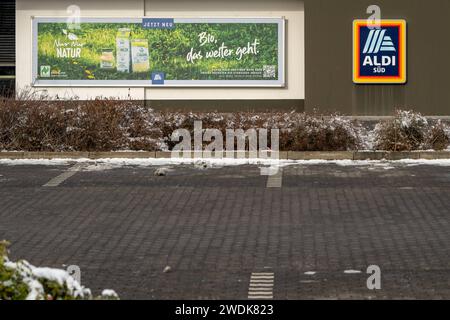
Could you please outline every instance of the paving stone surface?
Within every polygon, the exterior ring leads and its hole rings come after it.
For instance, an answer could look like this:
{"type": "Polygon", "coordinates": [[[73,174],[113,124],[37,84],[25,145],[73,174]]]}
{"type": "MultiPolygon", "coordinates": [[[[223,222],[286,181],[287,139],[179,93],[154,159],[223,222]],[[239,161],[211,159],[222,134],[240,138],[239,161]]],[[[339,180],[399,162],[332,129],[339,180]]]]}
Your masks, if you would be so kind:
{"type": "Polygon", "coordinates": [[[173,166],[165,177],[154,176],[155,167],[126,167],[90,166],[69,178],[56,187],[42,187],[46,183],[72,166],[0,166],[0,237],[12,242],[12,259],[23,258],[38,266],[78,265],[82,269],[81,282],[98,294],[102,288],[114,288],[123,299],[247,299],[251,272],[275,272],[274,299],[355,299],[450,298],[450,167],[381,164],[372,166],[298,165],[283,168],[282,187],[267,189],[267,177],[261,176],[258,166],[241,166],[203,169],[190,165],[173,166]],[[381,267],[382,290],[373,291],[366,288],[367,268],[370,264],[381,267]],[[361,270],[360,274],[344,274],[344,270],[361,270]],[[162,272],[166,266],[172,267],[169,273],[162,272]],[[315,275],[306,275],[307,271],[315,271],[315,275]]]}

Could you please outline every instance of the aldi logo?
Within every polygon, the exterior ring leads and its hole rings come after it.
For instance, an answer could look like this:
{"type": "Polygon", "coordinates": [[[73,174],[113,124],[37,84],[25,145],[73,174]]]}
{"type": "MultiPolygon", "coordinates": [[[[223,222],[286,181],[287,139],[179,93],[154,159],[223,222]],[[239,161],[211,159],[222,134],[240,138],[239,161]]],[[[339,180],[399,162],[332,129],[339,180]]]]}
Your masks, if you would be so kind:
{"type": "Polygon", "coordinates": [[[406,20],[381,20],[380,28],[375,28],[369,24],[367,20],[355,20],[353,24],[353,82],[360,84],[368,84],[372,83],[379,84],[402,84],[406,83],[406,20]]]}
{"type": "Polygon", "coordinates": [[[165,73],[161,72],[152,72],[151,75],[152,84],[155,85],[164,85],[165,79],[165,73]]]}

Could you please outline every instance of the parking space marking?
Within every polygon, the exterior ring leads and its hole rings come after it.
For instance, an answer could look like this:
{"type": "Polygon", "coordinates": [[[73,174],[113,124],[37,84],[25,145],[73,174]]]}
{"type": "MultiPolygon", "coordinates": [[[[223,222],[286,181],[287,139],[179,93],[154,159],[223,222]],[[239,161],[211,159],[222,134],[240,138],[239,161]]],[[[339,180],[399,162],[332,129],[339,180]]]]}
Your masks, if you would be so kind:
{"type": "Polygon", "coordinates": [[[273,299],[274,274],[275,273],[252,273],[251,275],[248,295],[248,299],[273,299]]]}
{"type": "Polygon", "coordinates": [[[80,164],[78,163],[68,169],[67,170],[56,177],[47,182],[47,183],[42,186],[45,187],[56,187],[60,185],[60,184],[74,175],[79,171],[80,171],[84,164],[80,164]]]}
{"type": "Polygon", "coordinates": [[[359,270],[344,270],[344,273],[347,274],[358,274],[363,273],[359,270]]]}
{"type": "Polygon", "coordinates": [[[278,168],[278,170],[276,174],[269,176],[268,177],[266,188],[281,188],[282,186],[282,180],[283,172],[281,168],[278,168]]]}

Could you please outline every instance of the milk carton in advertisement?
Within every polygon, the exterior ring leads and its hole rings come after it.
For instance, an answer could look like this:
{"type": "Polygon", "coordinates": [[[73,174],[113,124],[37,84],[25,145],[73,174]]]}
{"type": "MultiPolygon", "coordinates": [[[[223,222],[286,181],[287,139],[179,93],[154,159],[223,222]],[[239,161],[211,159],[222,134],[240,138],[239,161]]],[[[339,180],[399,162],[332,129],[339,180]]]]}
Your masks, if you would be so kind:
{"type": "Polygon", "coordinates": [[[149,62],[149,47],[147,39],[132,39],[131,42],[132,64],[132,69],[134,73],[140,73],[149,71],[150,67],[149,62]]]}
{"type": "Polygon", "coordinates": [[[116,40],[116,54],[117,58],[116,59],[117,71],[120,72],[130,73],[130,28],[120,28],[117,33],[116,40]]]}

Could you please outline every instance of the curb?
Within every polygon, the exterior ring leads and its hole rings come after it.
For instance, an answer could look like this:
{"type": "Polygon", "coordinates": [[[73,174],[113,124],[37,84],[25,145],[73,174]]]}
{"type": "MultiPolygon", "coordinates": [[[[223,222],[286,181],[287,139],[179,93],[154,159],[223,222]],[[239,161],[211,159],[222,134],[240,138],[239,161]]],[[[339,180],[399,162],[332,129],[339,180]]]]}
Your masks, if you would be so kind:
{"type": "MultiPolygon", "coordinates": [[[[418,151],[412,152],[397,152],[375,151],[364,151],[320,152],[303,152],[281,151],[279,154],[279,160],[391,160],[414,159],[423,159],[427,160],[440,159],[450,159],[450,151],[422,152],[418,151]]],[[[157,158],[171,158],[171,152],[153,151],[148,152],[0,152],[0,159],[9,159],[13,160],[20,159],[88,159],[92,160],[110,158],[129,158],[134,159],[157,158]]],[[[248,159],[248,151],[243,154],[248,159]]]]}

